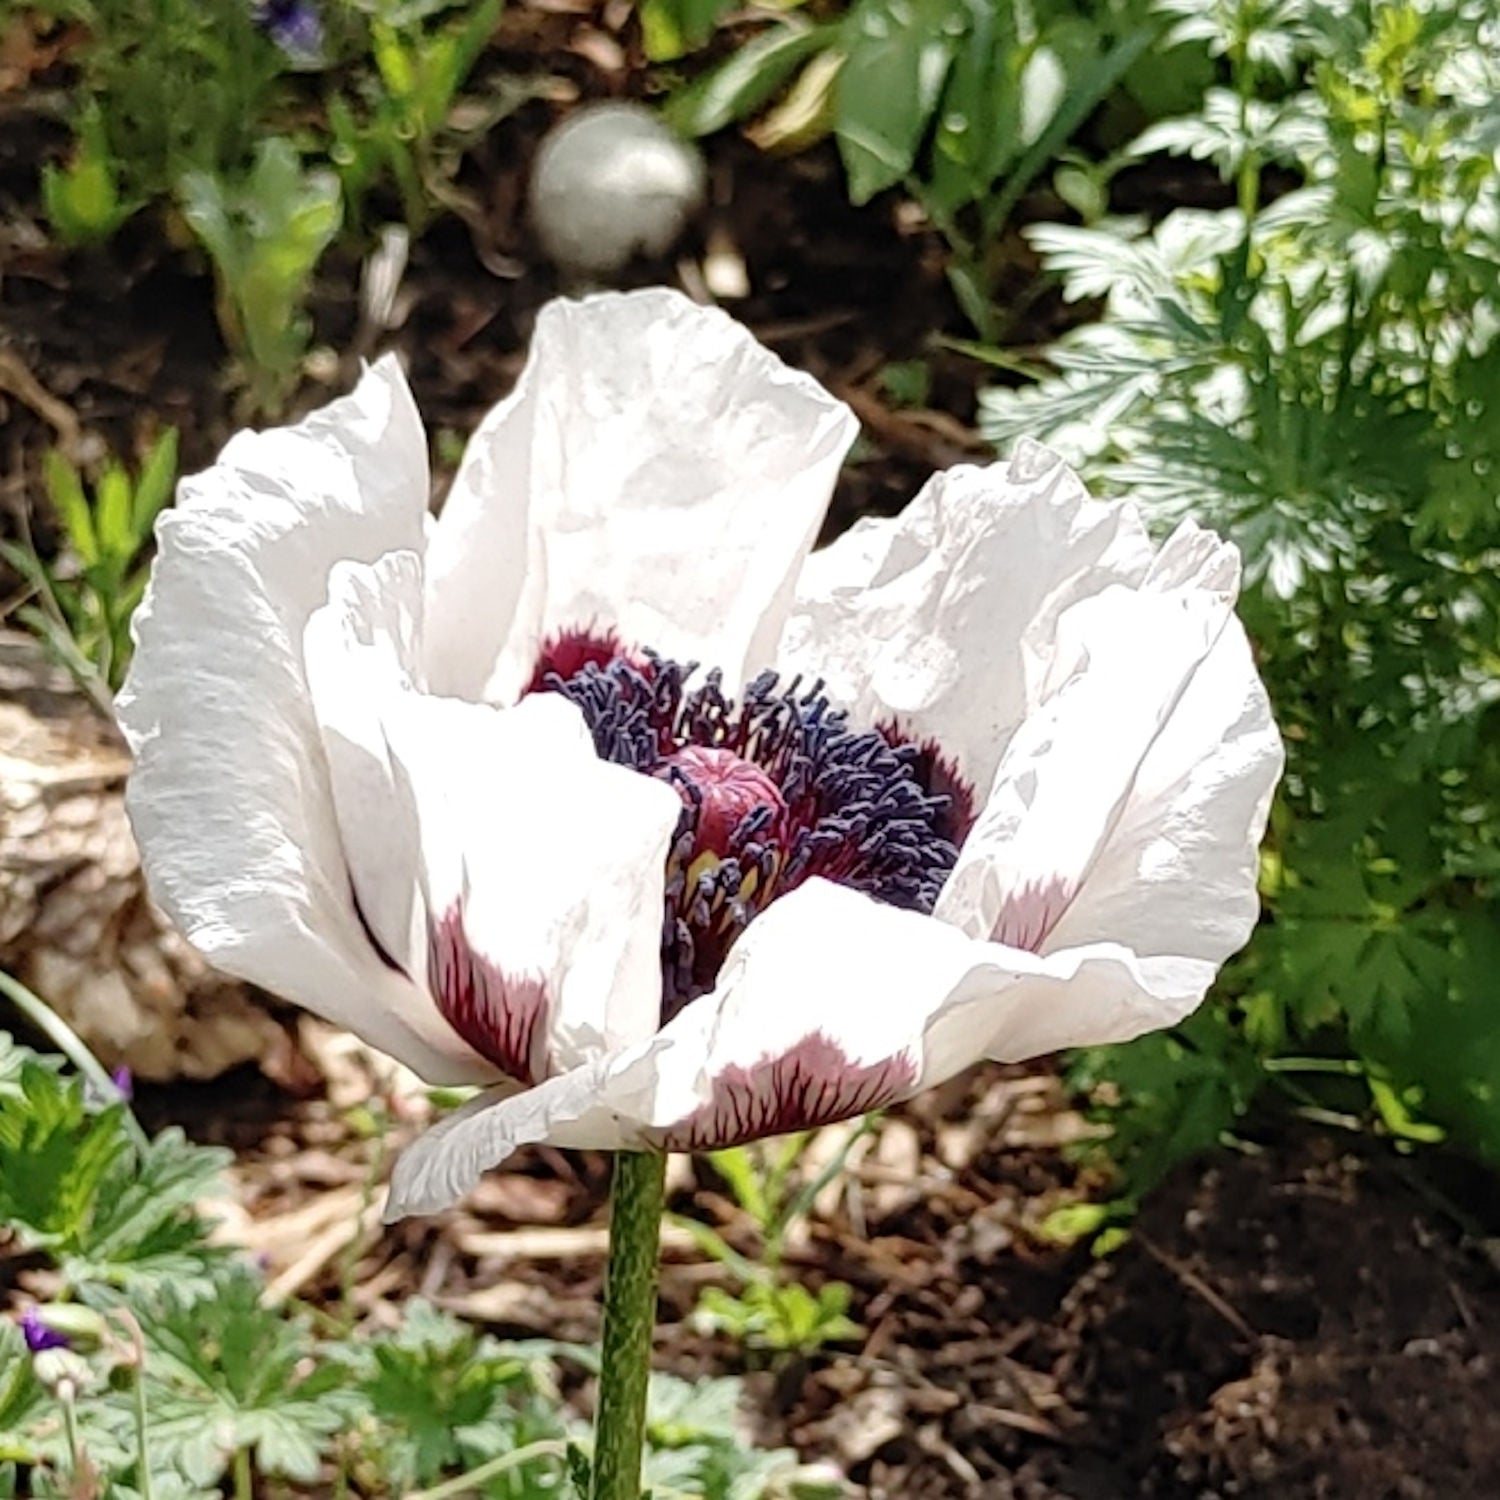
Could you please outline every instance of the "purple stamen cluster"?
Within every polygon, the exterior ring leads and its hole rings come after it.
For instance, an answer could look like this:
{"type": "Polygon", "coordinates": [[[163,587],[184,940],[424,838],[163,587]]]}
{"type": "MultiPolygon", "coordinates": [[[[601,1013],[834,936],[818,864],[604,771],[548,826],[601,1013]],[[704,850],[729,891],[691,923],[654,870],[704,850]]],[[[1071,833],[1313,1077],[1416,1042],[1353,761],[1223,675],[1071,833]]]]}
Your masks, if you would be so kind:
{"type": "Polygon", "coordinates": [[[952,800],[923,784],[918,749],[892,743],[882,732],[853,730],[816,683],[780,685],[775,673],[763,673],[735,700],[725,694],[717,671],[690,688],[694,667],[649,655],[588,663],[569,677],[550,672],[545,685],[578,704],[601,757],[671,781],[685,804],[669,861],[662,953],[665,1020],[712,987],[721,963],[740,932],[768,901],[816,875],[901,907],[930,913],[958,851],[946,835],[952,800]],[[692,751],[729,753],[765,777],[769,794],[730,823],[724,817],[718,777],[705,777],[692,751]]]}

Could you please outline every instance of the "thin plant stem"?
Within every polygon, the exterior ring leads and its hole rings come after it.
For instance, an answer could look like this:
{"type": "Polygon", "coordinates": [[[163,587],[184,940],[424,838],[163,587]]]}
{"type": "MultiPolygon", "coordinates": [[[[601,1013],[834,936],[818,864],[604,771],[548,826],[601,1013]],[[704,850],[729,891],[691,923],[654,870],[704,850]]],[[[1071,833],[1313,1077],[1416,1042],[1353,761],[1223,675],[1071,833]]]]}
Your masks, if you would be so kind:
{"type": "Polygon", "coordinates": [[[639,1500],[652,1336],[656,1319],[660,1228],[665,1194],[665,1154],[655,1152],[625,1152],[616,1156],[609,1254],[604,1293],[604,1314],[591,1500],[639,1500]]]}
{"type": "Polygon", "coordinates": [[[536,1459],[565,1457],[567,1444],[558,1440],[540,1440],[491,1460],[462,1475],[446,1481],[432,1488],[406,1495],[406,1500],[446,1500],[471,1492],[498,1475],[520,1467],[536,1459]]]}
{"type": "Polygon", "coordinates": [[[137,1485],[141,1500],[154,1500],[148,1438],[148,1417],[143,1364],[139,1359],[135,1366],[133,1384],[133,1409],[138,1468],[137,1485]]]}
{"type": "MultiPolygon", "coordinates": [[[[42,999],[10,975],[0,971],[0,992],[12,1002],[18,1011],[58,1049],[96,1090],[102,1099],[127,1104],[124,1093],[82,1040],[42,999]]],[[[149,1140],[133,1113],[126,1104],[125,1115],[127,1127],[137,1147],[143,1151],[149,1146],[149,1140]]]]}
{"type": "Polygon", "coordinates": [[[240,1446],[236,1452],[234,1462],[234,1500],[253,1500],[254,1488],[251,1449],[247,1446],[240,1446]]]}
{"type": "Polygon", "coordinates": [[[58,1394],[63,1411],[65,1432],[70,1462],[70,1473],[75,1482],[81,1481],[82,1450],[78,1428],[75,1400],[75,1390],[71,1379],[59,1382],[58,1394]]]}
{"type": "Polygon", "coordinates": [[[146,1349],[144,1335],[139,1322],[127,1306],[115,1310],[113,1317],[125,1331],[130,1343],[129,1365],[132,1373],[133,1401],[133,1423],[138,1470],[137,1487],[141,1500],[153,1500],[153,1481],[150,1462],[149,1441],[149,1418],[145,1385],[146,1349]]]}

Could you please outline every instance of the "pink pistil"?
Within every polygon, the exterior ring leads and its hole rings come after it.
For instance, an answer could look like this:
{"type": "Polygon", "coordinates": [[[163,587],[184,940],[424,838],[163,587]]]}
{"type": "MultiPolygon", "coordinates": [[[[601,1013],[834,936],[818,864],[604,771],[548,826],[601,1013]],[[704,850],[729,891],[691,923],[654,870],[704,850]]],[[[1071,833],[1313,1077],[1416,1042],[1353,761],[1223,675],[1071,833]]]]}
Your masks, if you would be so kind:
{"type": "Polygon", "coordinates": [[[690,744],[668,756],[654,774],[676,786],[684,803],[698,812],[693,853],[710,852],[721,855],[730,853],[734,834],[747,816],[761,808],[770,808],[773,816],[761,835],[762,841],[773,839],[779,834],[788,809],[780,789],[766,771],[731,750],[690,744]]]}

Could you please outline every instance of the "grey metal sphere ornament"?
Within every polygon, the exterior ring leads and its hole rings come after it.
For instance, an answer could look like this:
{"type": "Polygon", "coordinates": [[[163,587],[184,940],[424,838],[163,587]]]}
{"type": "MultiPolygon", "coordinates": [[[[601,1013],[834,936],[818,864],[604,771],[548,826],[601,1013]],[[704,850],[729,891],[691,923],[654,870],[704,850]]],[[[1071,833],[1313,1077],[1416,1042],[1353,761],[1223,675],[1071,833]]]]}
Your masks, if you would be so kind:
{"type": "Polygon", "coordinates": [[[565,276],[582,279],[605,279],[622,270],[635,255],[660,256],[670,250],[704,200],[705,172],[699,152],[676,137],[647,107],[630,102],[610,102],[578,107],[545,138],[535,160],[529,192],[529,213],[543,251],[565,276]]]}

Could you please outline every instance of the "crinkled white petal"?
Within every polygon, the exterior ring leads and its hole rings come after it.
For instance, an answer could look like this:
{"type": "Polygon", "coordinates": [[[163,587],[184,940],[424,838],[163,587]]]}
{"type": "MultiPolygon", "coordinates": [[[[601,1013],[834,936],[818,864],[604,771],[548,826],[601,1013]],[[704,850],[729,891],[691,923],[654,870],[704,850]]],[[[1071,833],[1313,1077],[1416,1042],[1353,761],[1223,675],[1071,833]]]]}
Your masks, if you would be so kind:
{"type": "Polygon", "coordinates": [[[936,915],[970,934],[1054,955],[1108,945],[1131,955],[1149,1007],[1168,991],[1185,1014],[1205,991],[1217,967],[1246,942],[1257,918],[1258,847],[1283,759],[1281,743],[1244,634],[1230,607],[1239,575],[1234,549],[1189,526],[1170,539],[1138,592],[1116,588],[1077,603],[1058,620],[1051,668],[1039,685],[1041,701],[1009,743],[986,803],[937,904],[936,915]]]}
{"type": "Polygon", "coordinates": [[[1284,761],[1283,746],[1241,625],[1232,618],[1137,767],[1130,793],[1071,905],[1053,929],[1050,947],[1110,940],[1125,943],[1141,955],[1178,954],[1219,964],[1246,944],[1259,916],[1259,847],[1284,761]]]}
{"type": "Polygon", "coordinates": [[[419,691],[422,564],[415,552],[392,552],[371,564],[340,562],[329,573],[327,603],[311,616],[304,634],[304,663],[315,714],[332,774],[331,786],[344,854],[361,915],[385,952],[409,975],[418,976],[425,970],[427,913],[416,876],[422,868],[421,831],[410,791],[393,760],[382,719],[393,701],[419,691]]]}
{"type": "MultiPolygon", "coordinates": [[[[1068,1048],[1120,1043],[1178,1024],[1200,1006],[1216,975],[1219,964],[1180,955],[1144,956],[1121,944],[1103,943],[1062,949],[1035,958],[1025,984],[1017,989],[1012,1007],[986,1043],[983,1055],[998,1061],[1018,1062],[1068,1048]]],[[[1019,968],[1032,956],[1008,950],[1019,968]]]]}
{"type": "Polygon", "coordinates": [[[1152,550],[1133,507],[1091,500],[1082,484],[1055,454],[1033,443],[1021,443],[1009,461],[983,468],[960,466],[936,475],[899,517],[865,521],[808,560],[780,650],[781,669],[825,680],[831,697],[863,723],[894,723],[916,741],[932,740],[969,785],[981,793],[988,786],[1002,751],[1035,700],[1038,683],[1048,668],[1054,623],[1069,605],[1113,585],[1137,586],[1151,565],[1152,550]]]}
{"type": "Polygon", "coordinates": [[[429,564],[428,666],[435,691],[508,702],[530,681],[541,646],[563,631],[615,631],[625,645],[722,668],[730,685],[770,660],[790,605],[795,578],[816,535],[855,424],[851,414],[807,375],[790,370],[725,314],[663,289],[550,303],[539,316],[528,362],[515,392],[488,416],[473,437],[433,535],[429,564]]]}
{"type": "Polygon", "coordinates": [[[306,638],[308,672],[330,762],[339,822],[361,908],[384,948],[433,996],[435,1020],[445,999],[435,968],[455,954],[487,979],[481,1024],[503,1031],[506,1005],[545,1006],[533,1067],[537,1075],[561,1071],[653,1032],[660,1005],[659,947],[665,861],[682,804],[668,785],[599,760],[577,707],[553,694],[534,695],[509,709],[428,695],[419,689],[420,636],[412,612],[422,590],[417,559],[405,554],[335,569],[328,606],[311,621],[306,638]]]}
{"type": "Polygon", "coordinates": [[[1116,588],[1075,604],[1059,622],[1053,657],[1040,704],[1028,715],[1009,742],[986,801],[939,898],[935,914],[974,935],[1036,949],[1074,897],[1130,797],[1138,767],[1229,619],[1229,605],[1218,596],[1184,592],[1165,595],[1116,588]]]}
{"type": "Polygon", "coordinates": [[[891,907],[844,887],[815,879],[772,905],[736,943],[713,993],[689,1005],[653,1039],[512,1098],[478,1102],[414,1144],[397,1164],[390,1213],[432,1212],[454,1201],[521,1145],[537,1142],[602,1149],[704,1149],[854,1115],[938,1084],[986,1055],[1026,1058],[1064,1046],[1125,1039],[1180,1019],[1212,975],[1212,965],[1146,960],[1110,945],[1044,957],[973,939],[933,918],[891,907]]]}
{"type": "Polygon", "coordinates": [[[392,360],[367,371],[355,391],[294,428],[236,436],[212,469],[182,481],[177,505],[157,522],[158,556],[146,596],[133,618],[137,652],[116,709],[136,760],[126,801],[152,893],[197,948],[218,967],[353,1029],[430,1080],[461,1081],[489,1076],[491,1071],[458,1038],[425,1029],[419,997],[378,959],[356,916],[334,810],[330,779],[303,671],[302,630],[325,597],[330,570],[339,558],[372,559],[394,549],[420,549],[427,498],[426,442],[403,378],[392,360]]]}
{"type": "Polygon", "coordinates": [[[399,1155],[393,1169],[384,1215],[388,1223],[410,1215],[436,1213],[452,1205],[476,1187],[484,1172],[503,1162],[522,1146],[543,1142],[579,1149],[634,1149],[642,1145],[638,1130],[629,1119],[616,1113],[607,1097],[628,1092],[623,1082],[608,1090],[610,1071],[633,1071],[649,1080],[648,1058],[657,1044],[649,1041],[620,1055],[600,1058],[518,1093],[511,1086],[485,1091],[421,1135],[399,1155]]]}

